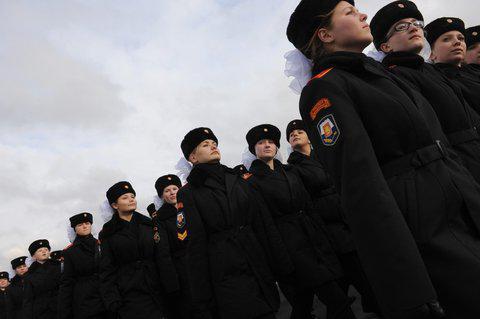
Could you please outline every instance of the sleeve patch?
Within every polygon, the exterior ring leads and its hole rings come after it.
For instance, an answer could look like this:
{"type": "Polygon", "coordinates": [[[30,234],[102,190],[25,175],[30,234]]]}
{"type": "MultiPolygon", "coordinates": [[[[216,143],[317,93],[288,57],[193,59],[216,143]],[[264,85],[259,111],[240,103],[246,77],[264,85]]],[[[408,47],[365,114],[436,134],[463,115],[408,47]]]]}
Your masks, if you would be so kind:
{"type": "Polygon", "coordinates": [[[178,231],[177,236],[180,241],[184,241],[187,237],[187,230],[185,230],[185,231],[181,233],[179,232],[178,231]]]}
{"type": "Polygon", "coordinates": [[[317,129],[320,135],[322,143],[326,146],[331,146],[335,145],[338,140],[340,136],[340,130],[337,124],[333,115],[332,114],[328,114],[320,120],[317,125],[317,129]]]}
{"type": "Polygon", "coordinates": [[[176,225],[177,223],[177,228],[180,229],[184,227],[186,223],[185,217],[183,211],[179,211],[177,214],[177,218],[176,225]]]}
{"type": "Polygon", "coordinates": [[[327,98],[321,98],[321,99],[317,101],[317,102],[311,110],[310,113],[310,117],[313,121],[315,119],[317,115],[321,110],[328,109],[332,105],[329,99],[327,98]]]}

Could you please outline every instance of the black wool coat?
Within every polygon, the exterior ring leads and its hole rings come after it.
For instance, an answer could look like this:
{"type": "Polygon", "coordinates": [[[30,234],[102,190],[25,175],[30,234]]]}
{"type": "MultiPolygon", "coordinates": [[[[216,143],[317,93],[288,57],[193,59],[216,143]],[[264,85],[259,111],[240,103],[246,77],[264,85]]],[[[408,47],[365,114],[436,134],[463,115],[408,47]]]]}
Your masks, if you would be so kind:
{"type": "Polygon", "coordinates": [[[294,167],[301,179],[312,200],[311,206],[308,210],[312,219],[314,219],[320,226],[324,223],[330,240],[334,249],[337,254],[343,254],[355,251],[355,247],[352,238],[346,219],[341,207],[340,197],[336,191],[332,180],[322,164],[317,160],[314,151],[308,156],[294,150],[289,156],[288,163],[294,167]]]}
{"type": "Polygon", "coordinates": [[[388,71],[379,63],[359,53],[338,52],[321,59],[314,69],[315,76],[303,90],[300,101],[300,111],[315,151],[332,175],[351,229],[359,257],[385,315],[394,318],[411,318],[411,311],[420,305],[438,297],[450,318],[480,317],[480,286],[479,221],[480,211],[478,186],[465,168],[452,159],[444,144],[448,143],[433,109],[421,95],[388,71]]]}
{"type": "Polygon", "coordinates": [[[161,246],[157,245],[154,238],[154,227],[151,219],[135,211],[130,222],[121,219],[118,213],[114,213],[111,220],[104,225],[99,237],[101,244],[100,275],[100,290],[107,310],[117,314],[119,318],[134,319],[145,318],[152,319],[161,317],[163,310],[163,295],[168,292],[178,290],[176,275],[167,253],[163,251],[161,246]]]}
{"type": "Polygon", "coordinates": [[[24,280],[23,309],[23,315],[24,319],[56,319],[57,313],[57,301],[61,272],[61,267],[60,262],[53,260],[47,260],[43,265],[35,261],[30,267],[28,273],[24,280]]]}
{"type": "Polygon", "coordinates": [[[248,180],[262,195],[265,201],[286,246],[290,257],[294,264],[295,272],[286,277],[279,276],[278,281],[286,282],[297,287],[308,288],[318,287],[327,282],[340,278],[342,274],[341,267],[336,257],[326,233],[312,220],[307,212],[309,206],[310,198],[300,178],[292,166],[285,165],[274,159],[274,171],[269,166],[260,160],[255,160],[249,170],[253,174],[248,180]]]}
{"type": "Polygon", "coordinates": [[[280,238],[267,214],[263,212],[262,203],[258,200],[258,196],[246,181],[233,170],[219,164],[197,164],[193,169],[187,179],[188,183],[178,192],[177,217],[178,239],[187,240],[186,255],[186,268],[192,299],[192,306],[196,318],[247,319],[251,319],[270,314],[276,311],[279,305],[279,295],[269,265],[275,264],[286,272],[290,272],[288,260],[283,260],[283,265],[272,261],[274,256],[278,257],[281,250],[286,257],[280,238]],[[276,244],[279,248],[269,248],[276,244]]]}
{"type": "Polygon", "coordinates": [[[107,314],[100,293],[100,282],[98,274],[100,258],[100,247],[98,241],[91,235],[86,236],[77,236],[73,243],[68,248],[64,250],[64,266],[60,284],[58,308],[58,319],[99,319],[106,318],[107,314]]]}
{"type": "Polygon", "coordinates": [[[464,72],[463,68],[448,64],[441,63],[437,63],[433,65],[438,71],[442,73],[454,83],[461,91],[464,98],[470,106],[475,112],[474,121],[475,126],[478,128],[480,127],[480,78],[470,72],[464,72]]]}
{"type": "Polygon", "coordinates": [[[443,131],[446,135],[452,147],[461,158],[464,165],[468,168],[475,179],[480,183],[480,140],[474,122],[476,114],[471,108],[465,100],[459,88],[451,81],[431,64],[424,62],[423,58],[416,54],[403,52],[398,52],[387,55],[382,62],[390,71],[408,83],[413,89],[418,91],[427,99],[433,108],[440,122],[443,131]]]}
{"type": "Polygon", "coordinates": [[[12,309],[12,318],[19,319],[23,318],[23,302],[24,282],[25,278],[28,273],[21,277],[16,274],[12,279],[10,283],[9,290],[9,296],[11,301],[12,309]]]}
{"type": "Polygon", "coordinates": [[[9,295],[9,291],[8,287],[5,289],[0,289],[0,319],[10,319],[14,318],[12,314],[12,305],[11,300],[9,295]]]}
{"type": "Polygon", "coordinates": [[[178,239],[177,232],[177,210],[175,206],[165,202],[157,211],[156,217],[153,218],[155,229],[158,233],[158,237],[159,245],[163,245],[165,250],[169,252],[172,261],[175,268],[178,285],[180,289],[179,293],[172,294],[167,296],[167,303],[169,319],[185,319],[192,318],[191,301],[191,295],[189,289],[185,262],[186,246],[187,241],[182,241],[178,239]]]}
{"type": "Polygon", "coordinates": [[[463,66],[461,69],[462,72],[466,72],[467,74],[471,75],[480,81],[480,64],[470,64],[463,66]]]}

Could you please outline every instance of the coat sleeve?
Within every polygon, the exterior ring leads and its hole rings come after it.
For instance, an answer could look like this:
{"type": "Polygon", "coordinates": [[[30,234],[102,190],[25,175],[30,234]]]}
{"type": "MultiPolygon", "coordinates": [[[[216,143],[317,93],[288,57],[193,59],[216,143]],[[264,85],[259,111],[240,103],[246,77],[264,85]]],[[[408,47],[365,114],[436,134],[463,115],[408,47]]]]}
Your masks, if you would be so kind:
{"type": "Polygon", "coordinates": [[[34,318],[33,309],[33,297],[34,299],[33,292],[33,288],[31,283],[27,278],[24,283],[24,287],[23,300],[22,307],[23,319],[32,319],[34,318]]]}
{"type": "Polygon", "coordinates": [[[207,237],[201,216],[196,207],[193,196],[188,189],[183,188],[178,192],[177,232],[179,241],[187,241],[186,250],[186,270],[192,301],[192,307],[195,314],[195,318],[211,318],[211,311],[214,307],[214,294],[211,281],[207,242],[207,237]]]}
{"type": "Polygon", "coordinates": [[[121,296],[116,282],[117,278],[117,273],[118,269],[114,262],[114,257],[109,244],[109,238],[101,240],[101,255],[99,268],[100,288],[101,294],[107,309],[115,314],[122,305],[123,301],[121,296]]]}
{"type": "Polygon", "coordinates": [[[180,287],[177,273],[174,266],[172,258],[171,253],[169,238],[166,227],[163,223],[154,223],[155,237],[158,231],[158,243],[156,243],[156,250],[155,252],[157,269],[163,286],[167,294],[170,294],[179,291],[180,287]]]}
{"type": "Polygon", "coordinates": [[[57,319],[64,319],[73,318],[72,310],[73,298],[73,288],[75,283],[74,274],[74,268],[72,260],[69,252],[65,249],[64,256],[64,265],[63,272],[61,276],[58,298],[58,312],[57,319]]]}
{"type": "Polygon", "coordinates": [[[300,112],[305,123],[316,153],[332,174],[336,188],[340,192],[341,200],[362,264],[383,309],[393,318],[403,318],[403,310],[410,309],[437,298],[428,274],[413,237],[391,192],[379,166],[373,147],[352,99],[347,92],[348,84],[339,77],[328,74],[323,78],[313,80],[305,87],[300,100],[300,112]]]}

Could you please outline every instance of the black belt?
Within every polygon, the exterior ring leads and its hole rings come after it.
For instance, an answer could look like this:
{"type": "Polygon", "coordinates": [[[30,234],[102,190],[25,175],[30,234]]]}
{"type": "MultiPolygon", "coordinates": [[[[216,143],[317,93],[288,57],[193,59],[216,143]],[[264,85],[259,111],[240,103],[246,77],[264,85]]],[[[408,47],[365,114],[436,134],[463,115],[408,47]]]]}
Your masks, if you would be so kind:
{"type": "Polygon", "coordinates": [[[446,152],[443,147],[441,141],[436,140],[434,144],[418,149],[415,151],[381,166],[382,171],[386,179],[387,178],[401,174],[426,165],[430,163],[441,159],[447,156],[446,152]]]}
{"type": "Polygon", "coordinates": [[[452,145],[456,145],[460,144],[474,140],[478,140],[479,136],[476,129],[474,128],[464,130],[455,132],[447,135],[447,137],[449,141],[452,145]]]}

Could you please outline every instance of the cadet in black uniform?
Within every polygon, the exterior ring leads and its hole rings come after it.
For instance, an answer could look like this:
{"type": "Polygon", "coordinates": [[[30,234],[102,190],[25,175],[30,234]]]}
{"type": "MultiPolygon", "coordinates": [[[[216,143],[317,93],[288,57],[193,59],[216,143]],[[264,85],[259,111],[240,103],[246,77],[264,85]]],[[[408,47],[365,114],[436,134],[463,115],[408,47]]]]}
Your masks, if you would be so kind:
{"type": "MultiPolygon", "coordinates": [[[[258,231],[257,225],[266,225],[268,215],[263,212],[258,196],[243,178],[233,170],[220,164],[220,153],[217,147],[218,140],[210,129],[202,127],[190,131],[184,138],[181,144],[182,151],[186,159],[193,164],[193,168],[187,179],[188,183],[178,191],[177,236],[180,241],[187,241],[186,250],[186,270],[192,298],[192,308],[195,318],[246,319],[263,318],[273,318],[279,306],[278,291],[266,259],[271,256],[280,256],[279,252],[283,247],[271,220],[264,230],[258,231]],[[268,243],[280,245],[278,250],[275,248],[262,250],[267,242],[256,236],[270,237],[268,243]]],[[[285,260],[283,264],[271,263],[285,272],[292,271],[285,260]]]]}
{"type": "Polygon", "coordinates": [[[414,3],[410,1],[403,0],[392,2],[376,13],[372,20],[371,25],[374,42],[377,49],[387,54],[383,61],[384,65],[395,74],[408,83],[414,89],[420,92],[430,103],[434,109],[441,124],[442,128],[454,150],[460,155],[463,163],[470,171],[475,179],[480,183],[480,140],[473,122],[474,112],[465,101],[461,92],[452,82],[430,64],[425,62],[419,54],[423,48],[425,41],[423,27],[423,16],[414,3]]]}
{"type": "Polygon", "coordinates": [[[475,76],[480,80],[480,26],[475,26],[469,28],[465,30],[466,44],[467,49],[463,67],[462,70],[475,76]]]}
{"type": "Polygon", "coordinates": [[[366,15],[359,12],[353,5],[353,1],[325,1],[303,0],[292,15],[287,31],[288,38],[296,47],[313,60],[312,79],[303,90],[300,101],[300,111],[314,150],[332,175],[361,261],[385,317],[390,318],[437,318],[444,314],[435,299],[439,298],[451,318],[466,318],[480,315],[479,297],[480,293],[480,260],[478,235],[480,230],[478,186],[464,168],[451,158],[444,146],[446,140],[434,111],[425,99],[401,80],[384,69],[380,64],[361,53],[373,41],[366,15]]]}
{"type": "Polygon", "coordinates": [[[91,229],[93,221],[93,217],[90,213],[84,212],[70,217],[70,226],[74,229],[76,236],[73,242],[63,253],[63,259],[64,265],[59,292],[59,298],[58,319],[100,319],[107,318],[107,314],[100,293],[100,284],[98,275],[98,271],[100,259],[100,248],[98,242],[91,233],[91,229]]]}
{"type": "Polygon", "coordinates": [[[10,299],[12,303],[12,318],[17,319],[23,319],[23,310],[22,312],[23,301],[24,281],[26,276],[28,273],[28,268],[26,264],[27,256],[22,256],[12,260],[11,263],[12,268],[15,272],[15,276],[11,280],[9,288],[9,293],[10,299]]]}
{"type": "Polygon", "coordinates": [[[12,305],[9,294],[9,273],[7,272],[0,272],[0,319],[12,319],[12,305]]]}
{"type": "Polygon", "coordinates": [[[474,121],[476,127],[480,126],[478,118],[480,115],[480,78],[467,72],[463,72],[461,64],[464,60],[466,52],[465,33],[465,29],[464,22],[460,19],[452,17],[443,17],[437,19],[430,23],[425,27],[426,37],[432,49],[431,60],[435,63],[435,67],[440,70],[460,88],[465,99],[478,115],[474,121]]]}
{"type": "Polygon", "coordinates": [[[169,296],[168,301],[169,311],[170,315],[169,318],[178,318],[185,319],[192,318],[191,302],[185,265],[185,250],[186,241],[182,241],[178,239],[177,228],[177,211],[176,207],[177,201],[177,192],[182,186],[180,179],[176,175],[170,174],[159,177],[155,184],[155,188],[159,197],[162,199],[163,203],[156,213],[156,215],[153,219],[154,224],[158,233],[157,239],[160,245],[165,245],[168,250],[173,261],[179,282],[180,293],[169,296]]]}
{"type": "Polygon", "coordinates": [[[333,186],[333,182],[321,163],[319,162],[311,148],[311,144],[307,134],[302,120],[297,119],[291,121],[287,126],[286,132],[287,140],[293,150],[288,159],[288,163],[294,167],[301,179],[312,200],[312,209],[309,210],[311,218],[316,221],[319,226],[324,224],[333,248],[341,264],[344,274],[340,284],[347,294],[349,286],[353,285],[361,295],[363,311],[369,313],[380,313],[375,297],[364,272],[357,254],[347,222],[340,203],[340,197],[333,186]]]}
{"type": "Polygon", "coordinates": [[[137,212],[136,192],[129,182],[121,181],[109,188],[106,194],[107,199],[114,211],[111,220],[104,224],[99,236],[101,243],[100,274],[100,290],[107,309],[123,319],[157,319],[163,317],[163,295],[171,290],[175,291],[179,288],[171,286],[171,272],[165,271],[169,266],[163,263],[168,260],[162,260],[161,248],[155,242],[153,225],[151,219],[137,212]]]}
{"type": "Polygon", "coordinates": [[[295,270],[290,276],[278,278],[280,288],[292,306],[291,318],[307,318],[310,312],[314,293],[327,307],[327,318],[355,318],[350,308],[350,301],[335,280],[341,277],[341,268],[327,237],[319,228],[315,228],[310,218],[306,215],[310,198],[298,176],[291,166],[285,166],[274,158],[280,145],[280,131],[274,125],[264,124],[252,128],[246,136],[250,152],[256,156],[257,160],[253,161],[249,172],[254,175],[247,179],[263,196],[294,264],[295,270]]]}
{"type": "Polygon", "coordinates": [[[23,319],[56,319],[57,315],[57,303],[58,291],[61,273],[60,262],[50,259],[50,245],[48,240],[44,239],[40,239],[33,242],[28,249],[31,255],[35,261],[29,266],[28,275],[25,279],[24,286],[23,319]]]}

